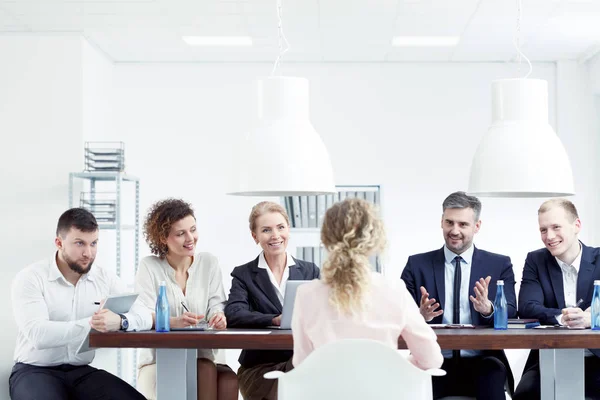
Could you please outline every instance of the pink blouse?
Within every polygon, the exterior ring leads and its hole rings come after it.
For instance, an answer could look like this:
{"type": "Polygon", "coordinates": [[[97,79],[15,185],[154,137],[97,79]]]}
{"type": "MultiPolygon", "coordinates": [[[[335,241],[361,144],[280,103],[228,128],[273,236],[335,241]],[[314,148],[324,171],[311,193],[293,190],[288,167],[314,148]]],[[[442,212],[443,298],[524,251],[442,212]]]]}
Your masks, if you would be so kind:
{"type": "Polygon", "coordinates": [[[401,335],[410,350],[409,361],[421,369],[439,368],[442,364],[443,359],[436,335],[431,327],[424,321],[414,300],[407,290],[403,281],[387,282],[383,276],[377,273],[371,273],[371,286],[367,294],[365,312],[359,316],[340,315],[329,303],[330,287],[321,280],[315,280],[300,286],[296,296],[292,322],[294,344],[293,365],[298,366],[314,349],[339,339],[360,338],[377,340],[395,349],[398,345],[398,339],[401,335]]]}

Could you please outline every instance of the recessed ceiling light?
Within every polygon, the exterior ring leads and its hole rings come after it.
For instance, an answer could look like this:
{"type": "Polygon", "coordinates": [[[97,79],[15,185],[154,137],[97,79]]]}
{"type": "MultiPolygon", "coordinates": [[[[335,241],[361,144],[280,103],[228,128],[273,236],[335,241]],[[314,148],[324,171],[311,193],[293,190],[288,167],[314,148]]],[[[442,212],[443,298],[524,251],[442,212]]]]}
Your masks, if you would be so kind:
{"type": "Polygon", "coordinates": [[[252,38],[248,36],[182,36],[183,41],[192,46],[253,46],[252,38]]]}
{"type": "Polygon", "coordinates": [[[392,41],[392,45],[400,47],[447,47],[456,46],[460,40],[460,36],[395,36],[392,41]]]}

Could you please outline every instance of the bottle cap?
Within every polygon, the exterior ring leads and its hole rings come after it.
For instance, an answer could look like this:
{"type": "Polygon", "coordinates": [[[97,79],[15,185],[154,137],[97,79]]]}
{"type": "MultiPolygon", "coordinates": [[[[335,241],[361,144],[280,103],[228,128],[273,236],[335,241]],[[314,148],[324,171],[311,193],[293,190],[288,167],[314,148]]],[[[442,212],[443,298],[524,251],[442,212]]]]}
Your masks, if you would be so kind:
{"type": "Polygon", "coordinates": [[[504,285],[504,281],[502,280],[498,280],[497,283],[497,285],[504,285]]]}
{"type": "Polygon", "coordinates": [[[594,280],[594,285],[600,285],[600,280],[594,280]]]}
{"type": "Polygon", "coordinates": [[[159,286],[166,286],[166,280],[165,282],[164,280],[160,282],[159,286]]]}

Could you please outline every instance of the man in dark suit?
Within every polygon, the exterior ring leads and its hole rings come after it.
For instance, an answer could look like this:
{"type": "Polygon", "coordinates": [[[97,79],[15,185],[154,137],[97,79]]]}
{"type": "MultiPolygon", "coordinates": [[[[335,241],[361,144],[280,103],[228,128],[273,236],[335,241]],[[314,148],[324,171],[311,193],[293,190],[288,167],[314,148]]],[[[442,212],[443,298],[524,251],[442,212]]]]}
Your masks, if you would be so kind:
{"type": "MultiPolygon", "coordinates": [[[[594,280],[600,280],[600,248],[587,247],[577,239],[582,226],[576,208],[571,201],[564,199],[552,199],[543,203],[538,211],[538,220],[541,237],[545,247],[528,254],[525,263],[519,297],[519,313],[522,318],[536,318],[544,325],[553,325],[558,324],[576,328],[589,328],[591,324],[590,306],[594,287],[594,280]],[[576,305],[579,299],[584,300],[577,308],[576,305]]],[[[541,399],[540,387],[539,350],[530,351],[523,375],[514,396],[515,400],[541,399]]],[[[585,350],[585,398],[600,399],[600,349],[585,350]]]]}
{"type": "MultiPolygon", "coordinates": [[[[481,226],[480,214],[482,205],[477,198],[461,192],[451,193],[444,201],[441,225],[446,245],[440,249],[426,253],[410,256],[401,277],[417,303],[425,320],[430,323],[488,325],[493,325],[494,300],[497,280],[503,280],[509,318],[517,316],[516,299],[514,288],[515,281],[510,258],[478,249],[473,244],[473,238],[481,226]]],[[[446,377],[433,377],[433,399],[449,396],[474,396],[478,399],[495,400],[505,399],[505,384],[511,393],[514,383],[511,369],[503,351],[445,350],[443,354],[445,359],[442,367],[447,373],[446,377]]]]}

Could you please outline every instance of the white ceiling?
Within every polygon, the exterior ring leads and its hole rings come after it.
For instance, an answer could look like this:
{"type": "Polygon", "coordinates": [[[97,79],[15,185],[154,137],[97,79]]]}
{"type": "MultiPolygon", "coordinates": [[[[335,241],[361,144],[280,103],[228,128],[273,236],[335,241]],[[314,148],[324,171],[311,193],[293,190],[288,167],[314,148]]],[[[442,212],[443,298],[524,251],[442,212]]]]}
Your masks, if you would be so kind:
{"type": "MultiPolygon", "coordinates": [[[[278,54],[276,0],[0,0],[0,34],[27,32],[80,32],[116,62],[273,62],[278,54]],[[182,41],[181,35],[252,36],[253,47],[234,47],[220,48],[190,47],[182,41]]],[[[516,30],[517,0],[283,0],[283,27],[291,48],[282,61],[323,62],[499,61],[514,61],[516,53],[512,43],[516,30]],[[392,37],[398,35],[461,36],[457,47],[437,48],[395,48],[391,46],[392,37]]],[[[600,0],[522,0],[521,34],[524,53],[534,61],[552,61],[562,59],[586,60],[600,51],[600,0]]]]}

